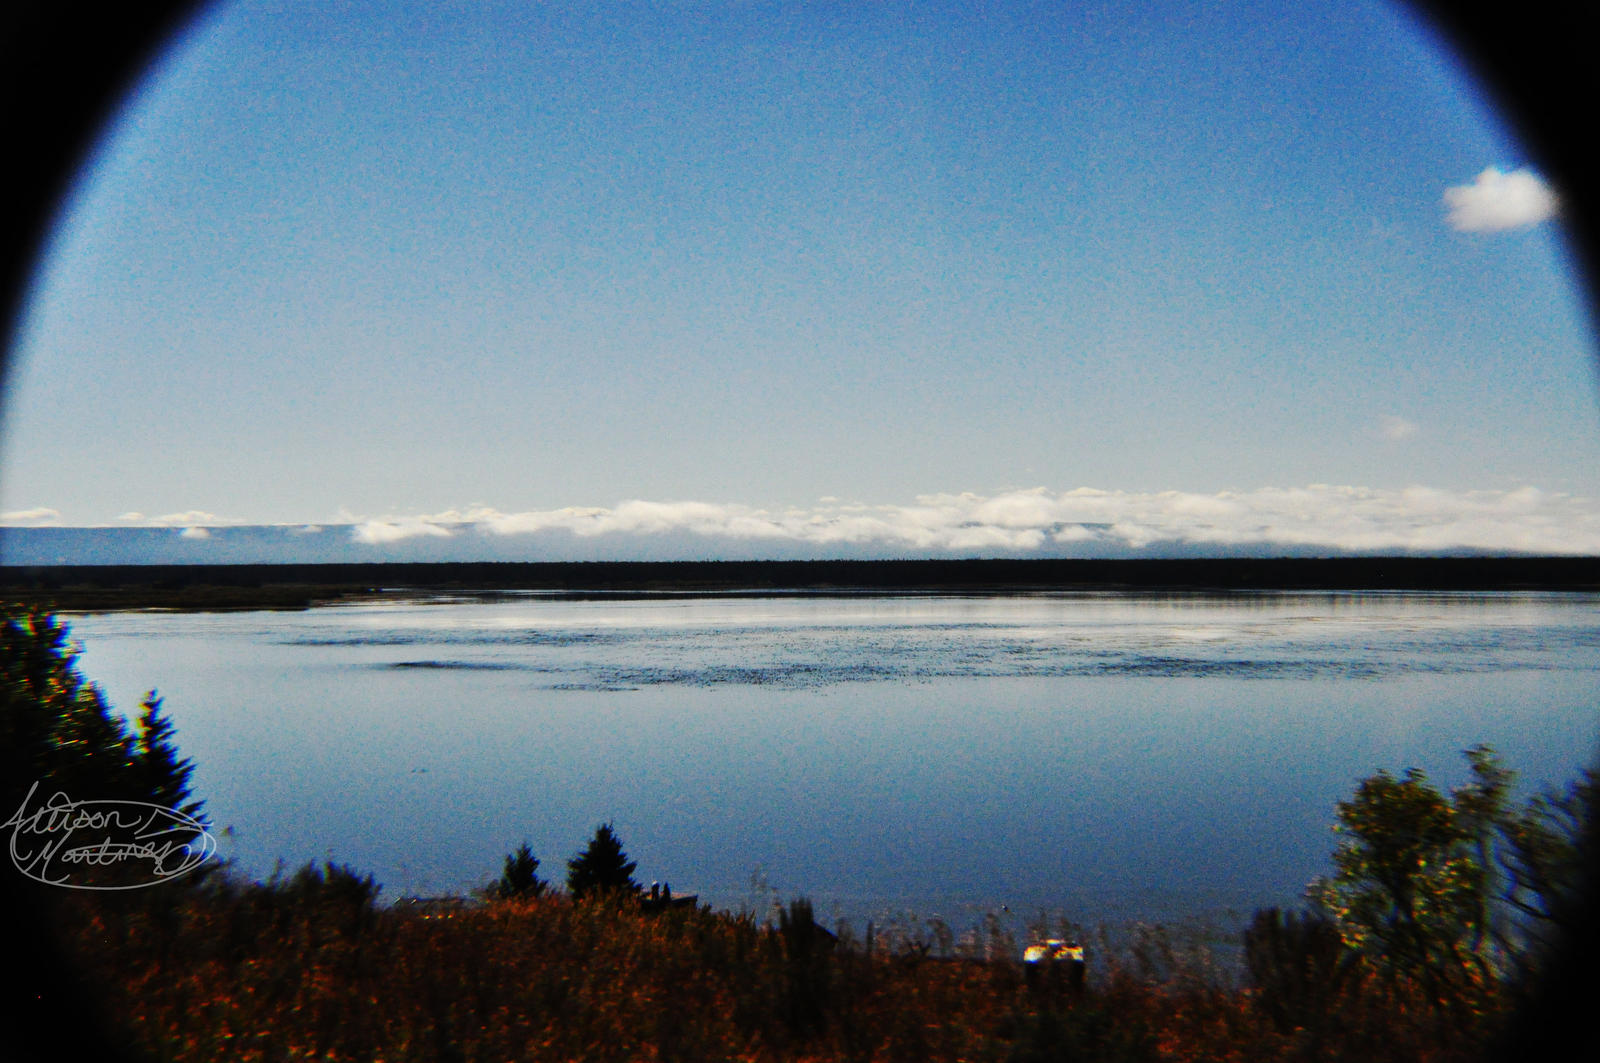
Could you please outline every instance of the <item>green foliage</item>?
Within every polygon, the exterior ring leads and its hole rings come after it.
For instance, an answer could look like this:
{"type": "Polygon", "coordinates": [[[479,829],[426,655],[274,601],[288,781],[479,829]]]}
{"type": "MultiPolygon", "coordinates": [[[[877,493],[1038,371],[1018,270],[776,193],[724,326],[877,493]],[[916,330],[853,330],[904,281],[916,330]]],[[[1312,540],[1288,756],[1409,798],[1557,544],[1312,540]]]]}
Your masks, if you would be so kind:
{"type": "Polygon", "coordinates": [[[30,607],[0,604],[0,798],[7,815],[17,809],[37,782],[39,800],[58,790],[75,800],[144,800],[199,817],[203,804],[191,796],[192,763],[179,756],[173,741],[174,730],[153,690],[147,695],[131,732],[111,709],[98,688],[81,676],[67,626],[53,615],[30,607]]]}
{"type": "Polygon", "coordinates": [[[598,826],[587,848],[568,861],[567,887],[574,899],[585,899],[617,894],[638,894],[641,886],[631,877],[638,864],[628,859],[609,822],[598,826]]]}
{"type": "Polygon", "coordinates": [[[1335,921],[1344,942],[1388,979],[1413,979],[1444,1006],[1475,1005],[1501,971],[1492,852],[1504,818],[1511,774],[1500,766],[1491,749],[1480,746],[1466,751],[1474,779],[1447,798],[1414,767],[1397,779],[1384,770],[1362,782],[1351,800],[1339,802],[1337,831],[1344,836],[1334,855],[1335,875],[1312,884],[1309,896],[1335,921]]]}
{"type": "Polygon", "coordinates": [[[1472,773],[1468,782],[1445,795],[1416,768],[1397,778],[1383,771],[1361,782],[1351,800],[1339,802],[1334,876],[1313,882],[1307,893],[1320,910],[1297,919],[1272,910],[1259,912],[1245,936],[1245,957],[1257,1009],[1276,1029],[1296,1058],[1416,1059],[1476,1057],[1506,1031],[1505,1019],[1540,986],[1551,942],[1579,924],[1584,865],[1579,849],[1593,818],[1597,777],[1590,771],[1562,792],[1546,791],[1518,809],[1511,805],[1512,776],[1488,746],[1463,751],[1472,773]]]}
{"type": "Polygon", "coordinates": [[[525,842],[513,853],[507,855],[501,878],[492,885],[490,892],[493,897],[501,900],[534,899],[543,895],[548,884],[536,875],[541,862],[534,856],[529,845],[525,842]]]}

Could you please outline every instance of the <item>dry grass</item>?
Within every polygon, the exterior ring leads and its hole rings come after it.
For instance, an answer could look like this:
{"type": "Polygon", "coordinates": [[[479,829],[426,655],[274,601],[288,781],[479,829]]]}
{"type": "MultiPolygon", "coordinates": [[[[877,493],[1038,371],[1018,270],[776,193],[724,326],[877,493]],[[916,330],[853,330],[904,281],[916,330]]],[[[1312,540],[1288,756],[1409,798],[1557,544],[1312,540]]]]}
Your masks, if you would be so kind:
{"type": "Polygon", "coordinates": [[[966,946],[943,958],[918,941],[880,942],[873,950],[815,935],[800,916],[777,927],[759,925],[752,916],[683,909],[651,914],[628,902],[575,904],[561,895],[432,913],[374,907],[371,882],[334,869],[267,884],[239,884],[219,875],[189,891],[67,896],[58,905],[68,940],[98,985],[106,1013],[127,1017],[126,1037],[153,1059],[179,1061],[315,1059],[389,1061],[625,1060],[1136,1060],[1469,1059],[1472,1046],[1442,1036],[1417,1001],[1347,981],[1325,1000],[1297,998],[1295,1016],[1261,1006],[1258,991],[1233,986],[1157,930],[1140,933],[1119,953],[1098,952],[1090,986],[1077,996],[1059,986],[1030,986],[1019,962],[984,944],[980,927],[966,946]],[[1336,1008],[1346,1021],[1332,1021],[1317,1008],[1336,1008]]]}

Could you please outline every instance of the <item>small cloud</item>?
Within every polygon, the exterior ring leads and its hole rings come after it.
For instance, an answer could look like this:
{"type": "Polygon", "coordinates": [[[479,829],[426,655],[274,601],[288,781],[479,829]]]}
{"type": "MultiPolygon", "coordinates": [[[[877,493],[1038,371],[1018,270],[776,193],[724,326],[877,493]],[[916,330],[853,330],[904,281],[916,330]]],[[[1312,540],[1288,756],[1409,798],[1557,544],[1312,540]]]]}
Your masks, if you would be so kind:
{"type": "Polygon", "coordinates": [[[141,512],[135,511],[129,511],[117,516],[116,520],[123,522],[138,522],[144,520],[144,516],[141,512]]]}
{"type": "Polygon", "coordinates": [[[1419,432],[1419,427],[1416,423],[1395,415],[1386,415],[1380,418],[1379,430],[1381,435],[1385,438],[1392,441],[1401,441],[1415,436],[1419,432]]]}
{"type": "Polygon", "coordinates": [[[1506,173],[1490,166],[1480,173],[1471,185],[1451,186],[1442,195],[1448,209],[1447,222],[1459,232],[1503,232],[1530,227],[1555,216],[1560,203],[1554,192],[1537,174],[1525,168],[1506,173]]]}
{"type": "Polygon", "coordinates": [[[180,537],[189,540],[205,540],[210,538],[211,534],[208,528],[201,526],[190,526],[183,529],[180,533],[180,537]]]}
{"type": "Polygon", "coordinates": [[[28,509],[0,512],[0,525],[35,526],[56,524],[60,518],[60,513],[52,508],[44,507],[34,507],[28,509]]]}

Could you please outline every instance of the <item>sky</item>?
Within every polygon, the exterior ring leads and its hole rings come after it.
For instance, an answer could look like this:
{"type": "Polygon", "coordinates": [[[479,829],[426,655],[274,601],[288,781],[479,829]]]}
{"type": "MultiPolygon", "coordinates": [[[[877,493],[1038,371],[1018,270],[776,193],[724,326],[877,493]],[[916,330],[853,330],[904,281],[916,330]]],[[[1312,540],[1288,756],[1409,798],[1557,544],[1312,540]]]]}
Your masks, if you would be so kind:
{"type": "Polygon", "coordinates": [[[163,529],[197,552],[247,525],[316,531],[376,560],[427,541],[444,558],[494,545],[495,556],[836,556],[1249,550],[1600,552],[1600,426],[1594,345],[1560,219],[1560,196],[1448,51],[1409,10],[1370,0],[1296,3],[352,3],[219,3],[190,27],[115,117],[66,200],[14,336],[0,437],[0,523],[12,529],[163,529]]]}

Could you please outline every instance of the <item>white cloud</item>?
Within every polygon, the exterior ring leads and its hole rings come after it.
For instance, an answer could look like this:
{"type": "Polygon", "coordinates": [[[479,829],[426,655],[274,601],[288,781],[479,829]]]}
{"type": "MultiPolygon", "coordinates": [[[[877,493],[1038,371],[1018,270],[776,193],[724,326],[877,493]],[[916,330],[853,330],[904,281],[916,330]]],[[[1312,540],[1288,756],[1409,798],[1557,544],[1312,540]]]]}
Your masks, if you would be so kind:
{"type": "Polygon", "coordinates": [[[26,509],[0,512],[0,526],[37,526],[58,524],[61,514],[56,510],[46,507],[34,507],[26,509]]]}
{"type": "MultiPolygon", "coordinates": [[[[531,556],[560,556],[581,539],[583,556],[718,553],[820,556],[871,554],[882,556],[1049,554],[1098,555],[1179,550],[1217,552],[1281,549],[1335,552],[1435,552],[1459,550],[1600,555],[1600,500],[1525,487],[1509,490],[1458,491],[1416,486],[1399,489],[1313,484],[1210,493],[1113,491],[1084,487],[1061,492],[1039,487],[982,495],[968,492],[925,495],[900,505],[821,500],[812,506],[768,509],[733,503],[631,499],[609,506],[582,506],[508,513],[481,505],[429,514],[350,517],[346,525],[351,542],[379,548],[418,539],[462,539],[460,551],[470,555],[484,541],[523,536],[531,556]]],[[[238,522],[195,510],[138,520],[144,527],[169,527],[197,541],[238,522]]],[[[0,523],[16,526],[60,525],[58,512],[39,507],[0,514],[0,523]]],[[[1396,416],[1380,422],[1398,439],[1415,428],[1396,416]]],[[[320,525],[283,525],[289,534],[305,535],[320,525]]]]}
{"type": "Polygon", "coordinates": [[[1026,489],[987,496],[970,493],[921,496],[908,505],[833,503],[774,511],[736,504],[631,500],[609,507],[577,507],[506,514],[486,507],[421,516],[363,521],[352,526],[354,541],[378,546],[421,536],[447,537],[463,533],[497,536],[568,534],[581,538],[698,539],[827,547],[873,547],[889,553],[1027,553],[1043,549],[1144,549],[1162,545],[1219,550],[1276,547],[1368,552],[1470,550],[1600,554],[1600,501],[1526,487],[1508,491],[1452,491],[1420,487],[1385,489],[1315,484],[1307,486],[1212,493],[1026,489]]]}
{"type": "Polygon", "coordinates": [[[1454,229],[1464,232],[1501,232],[1530,227],[1555,216],[1559,205],[1556,195],[1536,173],[1524,168],[1505,173],[1492,166],[1479,173],[1472,184],[1448,187],[1442,195],[1448,210],[1447,221],[1454,229]]]}
{"type": "Polygon", "coordinates": [[[454,534],[454,528],[432,518],[422,517],[407,518],[389,518],[365,521],[354,525],[352,529],[352,538],[355,542],[371,545],[381,545],[424,536],[447,538],[454,534]]]}

